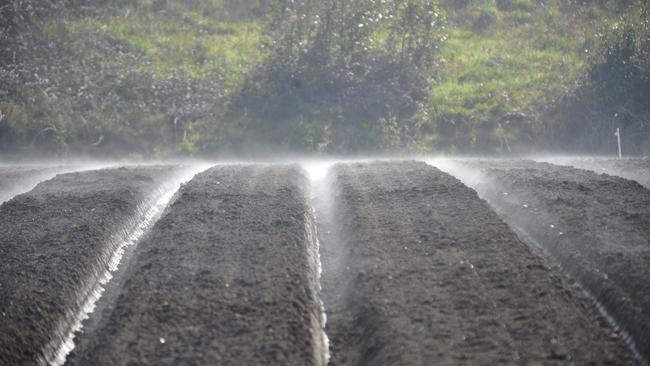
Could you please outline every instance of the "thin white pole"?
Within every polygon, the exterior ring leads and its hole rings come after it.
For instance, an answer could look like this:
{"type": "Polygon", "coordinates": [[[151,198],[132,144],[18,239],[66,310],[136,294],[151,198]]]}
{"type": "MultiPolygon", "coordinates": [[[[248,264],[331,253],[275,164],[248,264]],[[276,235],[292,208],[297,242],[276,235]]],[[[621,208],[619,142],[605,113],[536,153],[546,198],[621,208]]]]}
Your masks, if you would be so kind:
{"type": "Polygon", "coordinates": [[[618,153],[619,159],[622,159],[622,152],[621,141],[621,137],[620,128],[617,128],[616,131],[615,135],[617,136],[618,149],[618,153]]]}

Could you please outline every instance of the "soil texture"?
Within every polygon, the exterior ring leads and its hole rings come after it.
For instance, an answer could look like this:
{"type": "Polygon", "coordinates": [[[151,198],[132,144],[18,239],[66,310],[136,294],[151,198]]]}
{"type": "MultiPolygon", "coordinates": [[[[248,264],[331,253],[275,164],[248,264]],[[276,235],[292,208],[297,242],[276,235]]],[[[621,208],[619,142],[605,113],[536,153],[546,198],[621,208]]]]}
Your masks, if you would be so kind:
{"type": "Polygon", "coordinates": [[[22,193],[27,192],[35,187],[38,183],[54,177],[55,175],[76,170],[73,166],[52,166],[48,167],[44,166],[0,166],[0,204],[10,199],[16,195],[22,193]]]}
{"type": "Polygon", "coordinates": [[[94,332],[86,334],[68,359],[68,364],[89,365],[324,365],[324,355],[312,211],[308,203],[308,184],[301,169],[296,166],[240,165],[226,165],[215,167],[198,175],[180,189],[175,199],[149,233],[138,245],[127,269],[127,278],[114,303],[103,310],[102,321],[94,332]]]}
{"type": "Polygon", "coordinates": [[[590,158],[576,159],[566,158],[564,159],[552,159],[547,162],[571,166],[581,169],[590,170],[600,174],[605,174],[622,177],[627,179],[636,181],[650,190],[650,158],[626,158],[622,159],[604,158],[590,158]]]}
{"type": "Polygon", "coordinates": [[[465,162],[464,167],[480,174],[476,188],[482,196],[489,200],[506,221],[519,230],[536,245],[540,246],[569,277],[578,282],[614,319],[622,329],[630,335],[638,351],[646,361],[650,358],[650,191],[634,181],[584,170],[544,163],[499,161],[465,162]]]}
{"type": "Polygon", "coordinates": [[[114,244],[115,235],[129,226],[139,207],[158,186],[173,173],[174,167],[159,167],[111,169],[63,174],[39,184],[28,193],[18,195],[0,206],[0,257],[2,261],[0,268],[0,365],[28,365],[49,363],[71,325],[72,320],[82,307],[88,291],[108,265],[107,260],[114,244]]]}
{"type": "Polygon", "coordinates": [[[327,314],[326,330],[331,342],[331,365],[420,365],[495,364],[587,364],[616,365],[636,363],[630,351],[607,323],[577,290],[569,286],[547,268],[540,257],[531,251],[476,193],[451,176],[423,163],[405,161],[339,164],[332,167],[321,194],[316,197],[323,272],[323,297],[327,314]]]}

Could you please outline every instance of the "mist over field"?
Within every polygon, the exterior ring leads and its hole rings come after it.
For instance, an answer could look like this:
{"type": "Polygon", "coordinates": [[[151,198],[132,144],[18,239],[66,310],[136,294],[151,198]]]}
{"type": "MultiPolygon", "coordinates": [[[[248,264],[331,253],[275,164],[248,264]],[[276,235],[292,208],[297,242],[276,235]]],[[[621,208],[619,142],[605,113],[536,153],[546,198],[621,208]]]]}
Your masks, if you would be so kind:
{"type": "Polygon", "coordinates": [[[641,0],[0,0],[0,365],[332,365],[650,365],[650,1],[641,0]]]}
{"type": "Polygon", "coordinates": [[[619,129],[625,155],[647,155],[650,151],[650,30],[646,0],[418,0],[400,1],[168,0],[106,1],[84,0],[8,0],[0,3],[0,156],[15,160],[27,157],[88,157],[101,158],[256,157],[274,155],[452,154],[509,156],[542,152],[617,155],[615,131],[619,129]]]}

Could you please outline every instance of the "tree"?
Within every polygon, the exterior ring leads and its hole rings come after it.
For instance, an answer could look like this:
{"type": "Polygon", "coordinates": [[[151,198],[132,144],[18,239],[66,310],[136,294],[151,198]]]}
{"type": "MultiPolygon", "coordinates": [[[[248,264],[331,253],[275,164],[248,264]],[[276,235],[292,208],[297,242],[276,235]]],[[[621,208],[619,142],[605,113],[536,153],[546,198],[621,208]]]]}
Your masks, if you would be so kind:
{"type": "Polygon", "coordinates": [[[650,105],[647,100],[650,93],[650,4],[644,1],[632,2],[617,22],[600,32],[600,43],[590,62],[591,64],[583,84],[564,99],[551,116],[551,122],[547,140],[566,146],[572,146],[581,151],[605,153],[615,152],[613,133],[617,127],[621,129],[627,154],[650,154],[650,105]]]}
{"type": "Polygon", "coordinates": [[[268,58],[249,79],[248,83],[234,104],[235,112],[248,118],[251,133],[275,143],[295,145],[291,147],[310,149],[325,146],[334,151],[349,151],[378,148],[369,136],[388,121],[396,121],[397,130],[392,122],[386,133],[397,133],[402,141],[407,141],[413,119],[423,107],[423,101],[434,78],[439,58],[439,48],[445,38],[445,20],[436,2],[427,0],[393,1],[363,0],[356,1],[328,0],[285,1],[278,0],[272,3],[267,26],[270,52],[268,58]],[[305,135],[295,136],[296,130],[305,135]],[[304,127],[296,129],[298,123],[304,127]]]}

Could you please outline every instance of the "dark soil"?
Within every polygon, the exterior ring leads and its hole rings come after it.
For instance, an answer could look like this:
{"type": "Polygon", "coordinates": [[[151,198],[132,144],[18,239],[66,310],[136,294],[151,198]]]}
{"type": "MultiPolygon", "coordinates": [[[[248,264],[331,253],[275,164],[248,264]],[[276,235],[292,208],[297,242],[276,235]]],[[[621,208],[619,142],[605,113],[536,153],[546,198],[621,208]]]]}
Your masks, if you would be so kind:
{"type": "Polygon", "coordinates": [[[185,185],[146,238],[139,243],[130,264],[127,279],[113,305],[104,309],[103,320],[95,332],[87,334],[68,360],[68,364],[93,365],[323,365],[320,310],[310,208],[307,204],[307,184],[301,170],[294,166],[217,166],[197,176],[185,185]]]}
{"type": "Polygon", "coordinates": [[[623,329],[631,335],[638,350],[646,360],[650,358],[650,191],[635,181],[568,167],[562,167],[544,163],[525,162],[509,163],[476,162],[465,164],[471,169],[480,170],[486,177],[476,189],[493,204],[504,218],[543,248],[568,275],[579,282],[613,317],[623,329]]]}
{"type": "Polygon", "coordinates": [[[41,166],[0,166],[0,204],[10,199],[15,195],[29,191],[40,182],[54,177],[55,175],[75,170],[74,167],[66,166],[53,166],[49,167],[41,166]]]}
{"type": "Polygon", "coordinates": [[[158,167],[110,169],[60,175],[37,186],[30,192],[17,196],[0,206],[0,300],[0,365],[21,365],[42,364],[52,357],[62,340],[63,332],[70,328],[71,315],[78,313],[87,294],[83,291],[91,287],[106,266],[106,253],[111,251],[114,235],[129,225],[129,219],[135,219],[138,205],[146,200],[151,192],[173,173],[174,168],[158,167]]]}
{"type": "Polygon", "coordinates": [[[614,159],[603,159],[594,158],[590,159],[563,159],[557,162],[563,165],[568,165],[602,174],[606,174],[614,176],[619,176],[628,179],[633,180],[650,189],[650,158],[636,158],[614,159]]]}
{"type": "Polygon", "coordinates": [[[623,342],[577,290],[569,287],[551,272],[543,263],[475,193],[454,178],[422,163],[410,162],[335,165],[330,172],[331,203],[321,194],[317,208],[323,265],[323,295],[328,318],[326,330],[331,339],[332,365],[544,364],[635,364],[634,358],[623,342]]]}

